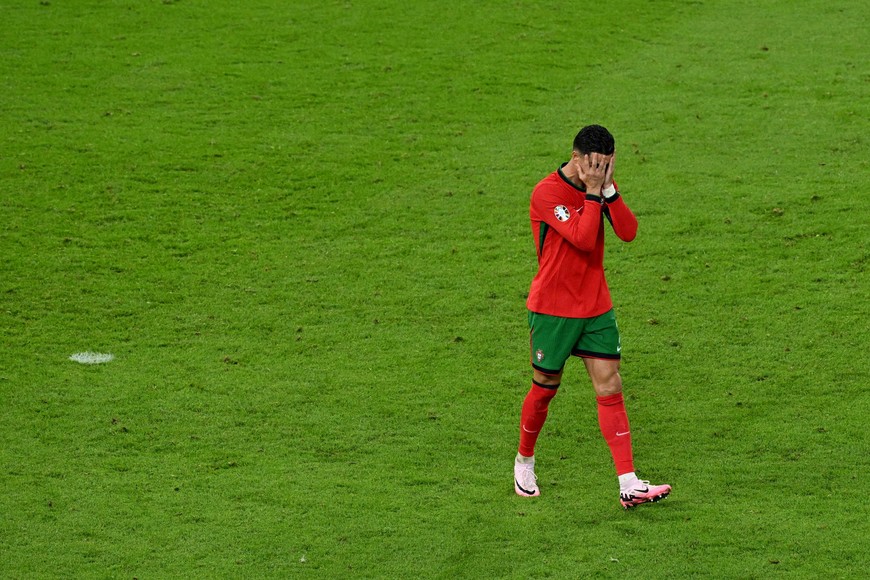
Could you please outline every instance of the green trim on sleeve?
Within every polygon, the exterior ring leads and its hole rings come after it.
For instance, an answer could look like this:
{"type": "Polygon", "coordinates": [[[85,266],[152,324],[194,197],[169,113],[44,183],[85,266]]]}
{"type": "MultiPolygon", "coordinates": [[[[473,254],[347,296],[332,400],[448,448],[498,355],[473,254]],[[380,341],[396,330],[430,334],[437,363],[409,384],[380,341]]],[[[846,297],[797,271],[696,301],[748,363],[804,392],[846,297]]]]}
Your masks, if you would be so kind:
{"type": "Polygon", "coordinates": [[[545,222],[542,221],[540,226],[539,237],[539,250],[538,252],[539,256],[542,256],[545,240],[550,226],[545,222]]]}

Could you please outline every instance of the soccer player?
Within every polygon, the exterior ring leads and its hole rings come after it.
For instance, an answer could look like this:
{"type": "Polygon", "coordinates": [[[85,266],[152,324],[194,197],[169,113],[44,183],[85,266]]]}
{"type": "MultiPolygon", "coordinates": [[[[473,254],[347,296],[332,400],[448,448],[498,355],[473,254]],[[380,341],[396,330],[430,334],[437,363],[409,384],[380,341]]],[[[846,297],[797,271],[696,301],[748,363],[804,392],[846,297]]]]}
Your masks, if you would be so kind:
{"type": "Polygon", "coordinates": [[[572,354],[582,358],[596,394],[599,426],[614,460],[620,488],[620,502],[626,508],[666,498],[672,489],[669,485],[653,485],[638,478],[634,470],[631,436],[622,393],[622,384],[619,372],[621,349],[620,337],[603,268],[605,220],[610,223],[616,236],[627,243],[634,240],[638,226],[637,219],[622,198],[613,179],[615,160],[615,140],[607,128],[590,124],[576,135],[570,160],[538,183],[531,194],[530,215],[539,268],[532,282],[528,299],[531,361],[534,381],[522,404],[519,447],[515,462],[515,492],[525,497],[540,496],[535,470],[534,448],[547,416],[549,403],[558,392],[565,363],[572,354]]]}

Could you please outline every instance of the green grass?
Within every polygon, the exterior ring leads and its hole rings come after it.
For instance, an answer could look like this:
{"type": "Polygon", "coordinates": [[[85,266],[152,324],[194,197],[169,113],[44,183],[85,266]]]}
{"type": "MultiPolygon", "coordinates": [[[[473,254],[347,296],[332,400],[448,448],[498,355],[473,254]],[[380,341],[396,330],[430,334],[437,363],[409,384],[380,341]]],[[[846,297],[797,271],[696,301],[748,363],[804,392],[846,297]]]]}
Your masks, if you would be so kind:
{"type": "Polygon", "coordinates": [[[0,200],[3,210],[0,273],[0,575],[7,577],[734,577],[856,577],[867,569],[868,511],[860,491],[867,473],[868,227],[868,8],[858,1],[615,2],[605,5],[529,2],[39,2],[0,2],[0,200]],[[639,239],[628,245],[608,237],[607,265],[625,348],[623,373],[640,475],[675,486],[668,501],[625,513],[619,508],[610,456],[598,433],[592,392],[578,362],[571,363],[537,450],[542,498],[516,498],[509,483],[520,405],[529,383],[525,297],[536,264],[527,216],[530,188],[563,160],[580,125],[605,123],[617,137],[617,180],[640,221],[639,239]],[[85,349],[116,354],[109,365],[82,366],[67,357],[85,349]]]}

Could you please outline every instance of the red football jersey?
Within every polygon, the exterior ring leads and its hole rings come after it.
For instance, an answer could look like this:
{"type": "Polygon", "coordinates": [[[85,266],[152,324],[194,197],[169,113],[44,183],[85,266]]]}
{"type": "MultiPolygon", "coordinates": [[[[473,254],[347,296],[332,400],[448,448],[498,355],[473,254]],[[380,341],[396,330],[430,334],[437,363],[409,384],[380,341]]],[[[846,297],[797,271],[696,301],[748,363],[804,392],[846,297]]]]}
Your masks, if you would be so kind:
{"type": "Polygon", "coordinates": [[[637,231],[637,219],[620,196],[608,203],[586,199],[585,191],[569,181],[559,169],[541,180],[533,190],[530,205],[530,216],[533,236],[536,244],[539,269],[532,282],[527,302],[528,310],[538,313],[570,318],[590,318],[604,313],[612,308],[612,301],[605,277],[603,264],[604,250],[604,217],[608,218],[617,236],[626,242],[633,241],[637,231]]]}

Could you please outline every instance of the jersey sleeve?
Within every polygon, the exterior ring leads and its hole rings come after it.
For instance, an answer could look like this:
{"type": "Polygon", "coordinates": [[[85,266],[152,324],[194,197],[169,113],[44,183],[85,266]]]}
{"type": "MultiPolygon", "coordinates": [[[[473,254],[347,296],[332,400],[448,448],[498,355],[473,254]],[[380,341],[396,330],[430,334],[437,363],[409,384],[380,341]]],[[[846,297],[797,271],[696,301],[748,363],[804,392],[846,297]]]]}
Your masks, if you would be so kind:
{"type": "Polygon", "coordinates": [[[601,204],[594,202],[585,202],[580,208],[576,207],[576,202],[569,196],[555,189],[547,188],[539,188],[533,193],[532,202],[533,219],[539,219],[555,230],[565,239],[580,251],[591,252],[595,247],[601,221],[601,204]]]}
{"type": "Polygon", "coordinates": [[[613,228],[615,234],[623,241],[629,242],[635,239],[638,227],[638,222],[635,215],[625,203],[621,195],[617,194],[617,198],[606,204],[606,208],[607,216],[613,228]]]}

